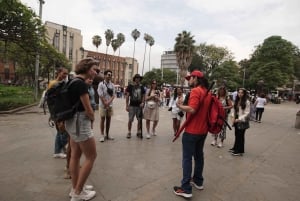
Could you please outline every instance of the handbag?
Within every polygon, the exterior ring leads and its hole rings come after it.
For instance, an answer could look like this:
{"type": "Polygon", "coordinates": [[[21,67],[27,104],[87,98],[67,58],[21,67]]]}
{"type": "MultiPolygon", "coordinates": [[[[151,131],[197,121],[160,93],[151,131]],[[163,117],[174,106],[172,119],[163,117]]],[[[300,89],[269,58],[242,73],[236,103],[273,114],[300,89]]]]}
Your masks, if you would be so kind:
{"type": "Polygon", "coordinates": [[[240,130],[250,129],[248,128],[250,128],[250,124],[249,121],[244,121],[246,122],[237,122],[235,125],[236,128],[240,130]]]}
{"type": "Polygon", "coordinates": [[[147,101],[147,107],[150,109],[154,109],[156,106],[156,102],[154,101],[147,101]]]}

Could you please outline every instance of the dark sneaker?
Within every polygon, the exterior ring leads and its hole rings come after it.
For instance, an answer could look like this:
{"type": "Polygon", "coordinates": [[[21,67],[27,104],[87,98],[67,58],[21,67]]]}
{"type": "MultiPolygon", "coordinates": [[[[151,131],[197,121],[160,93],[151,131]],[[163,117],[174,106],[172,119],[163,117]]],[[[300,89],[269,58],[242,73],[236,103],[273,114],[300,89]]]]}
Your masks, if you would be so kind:
{"type": "Polygon", "coordinates": [[[188,193],[186,192],[180,187],[175,186],[173,189],[174,189],[174,193],[179,196],[181,196],[185,198],[191,198],[192,197],[192,193],[188,193]]]}
{"type": "Polygon", "coordinates": [[[195,188],[199,190],[203,190],[204,188],[204,187],[202,184],[201,186],[196,184],[192,179],[190,182],[191,185],[195,187],[195,188]]]}
{"type": "Polygon", "coordinates": [[[232,148],[227,151],[229,152],[234,152],[234,149],[232,148]]]}
{"type": "Polygon", "coordinates": [[[143,137],[142,133],[137,133],[137,137],[142,139],[143,137]]]}
{"type": "Polygon", "coordinates": [[[232,155],[235,156],[243,156],[243,154],[242,153],[232,152],[232,155]]]}

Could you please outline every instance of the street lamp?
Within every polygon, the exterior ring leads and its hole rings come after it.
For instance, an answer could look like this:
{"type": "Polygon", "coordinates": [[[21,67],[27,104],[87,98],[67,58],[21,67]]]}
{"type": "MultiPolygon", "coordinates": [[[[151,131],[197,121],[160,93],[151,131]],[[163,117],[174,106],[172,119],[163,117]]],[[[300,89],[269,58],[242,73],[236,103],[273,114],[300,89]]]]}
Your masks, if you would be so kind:
{"type": "Polygon", "coordinates": [[[245,75],[246,67],[244,66],[243,80],[243,84],[242,85],[244,89],[245,78],[245,75]]]}
{"type": "MultiPolygon", "coordinates": [[[[40,56],[38,50],[37,51],[36,57],[35,68],[35,99],[36,101],[38,97],[39,81],[39,65],[40,61],[39,63],[40,56]]],[[[40,5],[39,8],[39,15],[41,21],[42,19],[42,5],[46,2],[43,0],[39,0],[40,5]]]]}

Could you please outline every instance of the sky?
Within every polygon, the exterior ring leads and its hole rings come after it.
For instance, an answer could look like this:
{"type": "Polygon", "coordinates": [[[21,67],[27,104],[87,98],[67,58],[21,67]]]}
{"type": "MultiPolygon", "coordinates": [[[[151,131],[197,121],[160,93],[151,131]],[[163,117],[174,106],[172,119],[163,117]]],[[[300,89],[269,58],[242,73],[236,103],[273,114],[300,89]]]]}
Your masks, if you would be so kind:
{"type": "MultiPolygon", "coordinates": [[[[291,42],[300,48],[300,11],[300,0],[203,0],[144,0],[140,1],[132,0],[45,0],[42,11],[42,22],[49,21],[75,28],[80,29],[83,37],[83,47],[87,50],[96,51],[96,47],[92,43],[92,37],[95,35],[101,35],[102,42],[97,51],[105,53],[106,49],[105,38],[104,32],[109,28],[114,32],[115,36],[119,33],[125,34],[125,41],[121,48],[121,52],[120,56],[127,57],[132,57],[133,53],[134,41],[131,35],[132,30],[138,29],[142,35],[136,41],[135,57],[138,61],[140,66],[139,70],[140,74],[144,65],[144,73],[154,68],[160,68],[160,60],[163,52],[173,50],[176,36],[184,30],[191,32],[196,42],[195,45],[199,45],[200,43],[213,44],[219,47],[225,47],[232,52],[237,62],[243,59],[249,59],[257,45],[262,44],[265,39],[273,35],[277,35],[291,42]],[[149,59],[149,45],[147,45],[146,53],[144,62],[145,42],[143,38],[145,32],[154,38],[155,42],[151,49],[150,60],[149,59]]],[[[21,2],[39,13],[39,0],[21,0],[21,2]]],[[[108,52],[110,54],[114,54],[110,45],[108,52]]]]}

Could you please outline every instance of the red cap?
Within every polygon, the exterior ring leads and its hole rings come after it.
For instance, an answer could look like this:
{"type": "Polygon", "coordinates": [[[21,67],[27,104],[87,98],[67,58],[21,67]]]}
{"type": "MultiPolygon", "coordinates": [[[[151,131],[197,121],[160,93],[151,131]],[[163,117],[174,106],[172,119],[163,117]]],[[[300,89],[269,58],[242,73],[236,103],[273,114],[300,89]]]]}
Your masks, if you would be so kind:
{"type": "Polygon", "coordinates": [[[198,70],[194,70],[191,74],[185,77],[186,80],[190,80],[191,76],[194,76],[200,78],[204,77],[203,73],[202,72],[198,70]]]}

